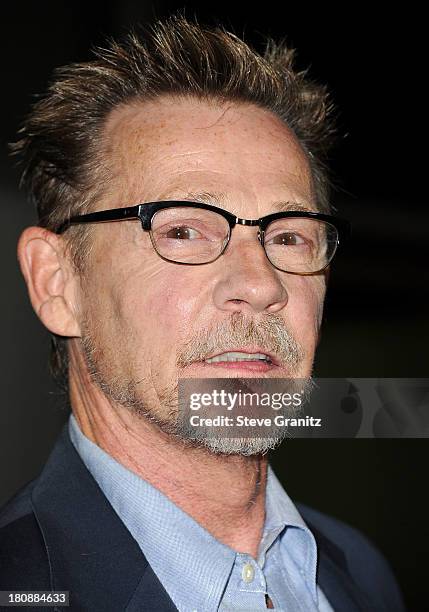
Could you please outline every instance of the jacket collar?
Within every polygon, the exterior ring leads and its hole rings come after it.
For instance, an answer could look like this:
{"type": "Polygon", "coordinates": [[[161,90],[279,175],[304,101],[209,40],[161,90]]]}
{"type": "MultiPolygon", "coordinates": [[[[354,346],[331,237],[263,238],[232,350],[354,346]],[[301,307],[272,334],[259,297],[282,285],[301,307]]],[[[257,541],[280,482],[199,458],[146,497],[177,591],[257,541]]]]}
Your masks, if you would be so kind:
{"type": "MultiPolygon", "coordinates": [[[[69,590],[71,606],[75,609],[102,610],[106,612],[123,610],[130,612],[158,610],[164,612],[178,612],[175,606],[150,566],[138,545],[115,512],[82,461],[71,442],[66,423],[45,466],[32,491],[32,506],[44,539],[49,563],[52,590],[69,590]]],[[[315,536],[319,551],[318,582],[333,608],[350,612],[368,611],[372,608],[351,578],[342,551],[306,520],[302,509],[306,523],[315,536]]]]}

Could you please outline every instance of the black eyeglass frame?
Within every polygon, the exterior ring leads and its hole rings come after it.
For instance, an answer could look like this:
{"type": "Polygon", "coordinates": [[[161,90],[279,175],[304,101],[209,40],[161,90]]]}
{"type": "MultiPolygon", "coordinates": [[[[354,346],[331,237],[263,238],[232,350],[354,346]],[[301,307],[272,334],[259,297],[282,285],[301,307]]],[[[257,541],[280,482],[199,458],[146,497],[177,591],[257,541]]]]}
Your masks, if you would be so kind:
{"type": "MultiPolygon", "coordinates": [[[[259,226],[258,238],[265,253],[264,234],[267,227],[272,221],[283,218],[305,218],[319,220],[330,224],[337,229],[337,244],[328,263],[320,270],[313,272],[290,272],[291,274],[304,275],[313,275],[321,272],[328,267],[334,256],[341,240],[345,239],[351,234],[351,226],[348,220],[328,214],[310,211],[294,211],[294,210],[272,213],[258,219],[245,219],[237,217],[228,211],[213,205],[200,202],[168,200],[170,201],[163,201],[143,203],[134,206],[93,212],[71,217],[60,224],[54,231],[58,234],[62,234],[71,226],[76,224],[97,223],[140,219],[143,230],[151,232],[152,219],[157,212],[163,209],[181,207],[196,208],[211,211],[220,215],[225,218],[229,225],[229,232],[223,248],[217,257],[210,262],[198,263],[178,262],[169,259],[160,254],[151,240],[157,254],[164,260],[182,265],[203,265],[217,260],[224,252],[229,242],[233,228],[237,225],[252,226],[259,226]]],[[[271,264],[278,269],[285,272],[273,264],[266,253],[271,264]]]]}

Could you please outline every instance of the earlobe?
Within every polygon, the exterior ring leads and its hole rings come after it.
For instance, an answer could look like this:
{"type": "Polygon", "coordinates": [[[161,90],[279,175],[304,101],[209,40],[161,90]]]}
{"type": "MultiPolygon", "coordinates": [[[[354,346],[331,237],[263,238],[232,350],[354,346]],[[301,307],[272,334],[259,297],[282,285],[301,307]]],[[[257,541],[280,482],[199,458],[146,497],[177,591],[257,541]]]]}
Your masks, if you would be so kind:
{"type": "Polygon", "coordinates": [[[43,324],[53,333],[67,337],[80,337],[80,327],[76,317],[76,282],[70,264],[64,255],[63,250],[62,239],[45,228],[35,227],[29,227],[21,234],[18,244],[18,257],[22,273],[25,279],[33,308],[43,324]]]}

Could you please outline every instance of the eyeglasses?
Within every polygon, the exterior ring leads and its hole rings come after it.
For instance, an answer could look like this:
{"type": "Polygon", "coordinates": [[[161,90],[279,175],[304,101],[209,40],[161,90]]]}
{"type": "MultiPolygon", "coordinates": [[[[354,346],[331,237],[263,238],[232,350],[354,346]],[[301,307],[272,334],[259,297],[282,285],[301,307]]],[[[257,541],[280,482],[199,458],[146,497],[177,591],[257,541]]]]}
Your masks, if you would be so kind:
{"type": "Polygon", "coordinates": [[[259,226],[258,239],[272,265],[278,270],[294,274],[309,275],[321,272],[331,263],[339,244],[339,238],[350,233],[350,225],[348,221],[331,215],[307,211],[292,211],[273,213],[258,219],[242,219],[221,208],[201,202],[175,201],[145,203],[130,207],[100,211],[71,217],[58,226],[56,233],[60,234],[67,230],[71,225],[140,219],[143,230],[148,231],[153,246],[158,255],[165,260],[174,263],[188,265],[198,265],[212,263],[225,252],[235,225],[259,226]]]}

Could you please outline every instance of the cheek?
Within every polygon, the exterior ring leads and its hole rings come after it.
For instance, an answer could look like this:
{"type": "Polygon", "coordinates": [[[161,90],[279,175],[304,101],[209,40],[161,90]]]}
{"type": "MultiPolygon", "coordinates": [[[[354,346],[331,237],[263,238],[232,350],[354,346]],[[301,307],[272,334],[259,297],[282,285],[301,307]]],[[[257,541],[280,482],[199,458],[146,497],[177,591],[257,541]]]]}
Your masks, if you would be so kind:
{"type": "Polygon", "coordinates": [[[325,284],[324,280],[318,277],[298,277],[294,282],[294,286],[289,291],[289,299],[287,307],[289,320],[296,338],[305,349],[312,351],[316,347],[323,310],[323,304],[325,292],[325,284]]]}
{"type": "Polygon", "coordinates": [[[167,265],[161,270],[154,271],[141,277],[138,290],[133,293],[128,291],[120,297],[124,311],[121,316],[128,320],[133,320],[136,327],[154,340],[150,347],[151,352],[164,351],[168,354],[172,352],[179,343],[187,338],[187,334],[196,316],[197,301],[201,290],[201,285],[196,285],[195,278],[188,269],[167,265]]]}
{"type": "MultiPolygon", "coordinates": [[[[174,350],[175,340],[186,339],[198,313],[202,288],[204,287],[203,274],[193,267],[175,265],[164,261],[154,253],[148,237],[136,232],[129,237],[124,233],[126,228],[124,223],[123,236],[107,235],[111,247],[106,249],[106,238],[103,233],[102,245],[95,245],[94,251],[102,253],[102,266],[96,266],[97,273],[92,274],[92,281],[88,287],[90,295],[96,295],[97,316],[109,319],[119,334],[133,335],[133,341],[141,341],[145,338],[155,339],[148,347],[151,352],[164,349],[165,344],[174,350]]],[[[117,233],[122,228],[116,228],[117,233]]]]}

